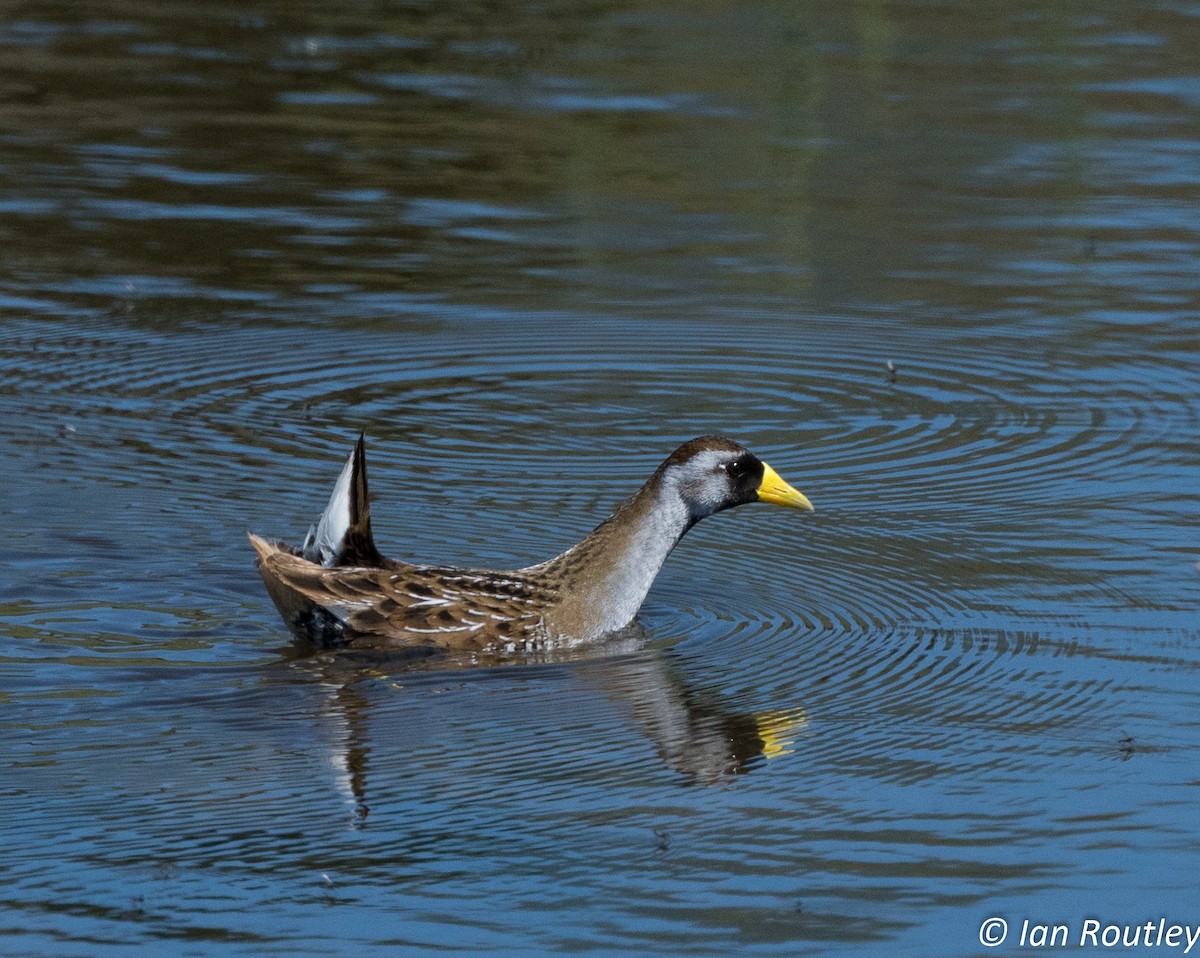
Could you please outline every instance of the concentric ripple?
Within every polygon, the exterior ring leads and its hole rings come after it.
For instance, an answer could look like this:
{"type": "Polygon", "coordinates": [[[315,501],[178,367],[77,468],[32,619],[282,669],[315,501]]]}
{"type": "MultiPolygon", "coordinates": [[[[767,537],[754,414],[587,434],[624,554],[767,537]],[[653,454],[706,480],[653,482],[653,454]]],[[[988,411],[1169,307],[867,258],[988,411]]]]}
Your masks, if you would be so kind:
{"type": "Polygon", "coordinates": [[[1019,1],[974,17],[971,4],[710,4],[667,16],[654,5],[463,4],[32,3],[0,18],[0,428],[0,640],[0,768],[5,776],[0,952],[57,956],[527,954],[922,956],[969,953],[984,915],[1179,921],[1194,909],[1197,720],[1200,394],[1194,4],[1104,5],[1081,16],[1019,1]],[[319,513],[352,442],[367,433],[376,534],[388,555],[469,564],[520,566],[572,545],[685,439],[714,431],[742,438],[817,504],[813,515],[753,505],[704,521],[677,547],[630,632],[583,654],[482,663],[314,649],[291,640],[262,588],[245,530],[296,540],[319,513]]]}
{"type": "Polygon", "coordinates": [[[67,467],[80,481],[139,486],[139,495],[155,501],[170,483],[173,501],[157,508],[297,537],[319,509],[341,459],[359,429],[368,433],[380,536],[400,556],[509,564],[536,561],[578,539],[638,484],[676,443],[697,433],[722,432],[745,440],[818,503],[815,518],[741,513],[700,529],[681,551],[680,578],[703,576],[706,552],[721,550],[722,592],[703,596],[719,611],[728,586],[754,589],[739,606],[784,610],[788,621],[833,631],[885,629],[900,624],[949,625],[967,608],[1009,609],[1037,602],[1037,591],[1066,585],[1084,599],[1115,588],[1116,575],[1082,544],[1047,535],[1047,513],[1085,528],[1119,503],[1134,500],[1143,473],[1177,435],[1196,430],[1200,390],[1180,388],[1196,371],[1178,366],[1174,380],[1156,380],[1153,361],[1120,355],[1082,370],[1061,360],[1034,377],[1040,343],[992,342],[985,361],[969,340],[946,350],[911,334],[889,354],[827,341],[820,326],[787,317],[765,317],[733,334],[702,319],[637,328],[637,349],[621,348],[626,326],[616,321],[576,322],[546,341],[546,329],[561,318],[494,315],[483,322],[435,313],[421,320],[397,319],[373,334],[355,330],[305,343],[271,322],[222,330],[223,350],[205,350],[211,331],[202,325],[162,335],[132,320],[14,322],[1,359],[9,400],[32,391],[45,397],[23,435],[40,464],[67,467]],[[231,463],[225,486],[238,489],[236,510],[211,484],[213,461],[231,463]],[[755,575],[755,555],[773,555],[768,576],[755,575]]]}

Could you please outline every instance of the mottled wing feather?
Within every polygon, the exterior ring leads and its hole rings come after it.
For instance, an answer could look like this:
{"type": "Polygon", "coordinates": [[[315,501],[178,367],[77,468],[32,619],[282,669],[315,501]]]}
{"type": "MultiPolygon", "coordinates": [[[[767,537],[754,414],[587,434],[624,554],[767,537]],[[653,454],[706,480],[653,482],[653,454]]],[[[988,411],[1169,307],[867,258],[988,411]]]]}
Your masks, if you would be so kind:
{"type": "Polygon", "coordinates": [[[292,629],[317,641],[371,647],[429,644],[452,648],[475,649],[535,648],[546,643],[543,614],[555,595],[533,579],[514,573],[437,568],[391,563],[385,568],[343,567],[327,568],[302,558],[285,547],[268,545],[260,540],[254,544],[260,555],[260,570],[275,603],[292,629]]]}

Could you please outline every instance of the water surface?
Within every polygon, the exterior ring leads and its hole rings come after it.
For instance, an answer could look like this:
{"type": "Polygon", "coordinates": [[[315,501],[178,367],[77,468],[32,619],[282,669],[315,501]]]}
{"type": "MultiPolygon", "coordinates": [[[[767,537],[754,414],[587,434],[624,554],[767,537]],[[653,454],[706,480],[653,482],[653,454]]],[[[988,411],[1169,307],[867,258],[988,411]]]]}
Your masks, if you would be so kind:
{"type": "Polygon", "coordinates": [[[821,4],[716,8],[568,4],[551,16],[536,6],[100,2],[79,11],[32,1],[0,12],[0,522],[8,542],[0,581],[1,953],[17,956],[394,954],[437,947],[459,954],[944,955],[1015,953],[978,944],[985,918],[1065,924],[1193,921],[1197,836],[1200,343],[1196,9],[1186,4],[821,4]],[[585,535],[682,440],[711,431],[740,437],[817,503],[814,516],[750,507],[706,521],[672,556],[641,614],[642,637],[582,658],[453,671],[378,657],[320,654],[291,642],[257,578],[244,530],[297,539],[317,515],[359,431],[369,437],[377,539],[395,557],[513,567],[546,558],[585,535]]]}

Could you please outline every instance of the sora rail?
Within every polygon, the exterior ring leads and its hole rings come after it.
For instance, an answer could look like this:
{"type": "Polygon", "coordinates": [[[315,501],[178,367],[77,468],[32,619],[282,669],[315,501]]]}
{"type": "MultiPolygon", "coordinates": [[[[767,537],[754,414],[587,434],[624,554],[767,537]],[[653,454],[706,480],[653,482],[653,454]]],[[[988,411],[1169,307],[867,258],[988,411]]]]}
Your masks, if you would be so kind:
{"type": "Polygon", "coordinates": [[[364,441],[361,436],[339,477],[324,513],[299,549],[249,534],[267,590],[292,632],[317,644],[375,649],[423,646],[451,650],[490,652],[531,651],[593,642],[632,623],[661,566],[683,535],[701,519],[735,506],[760,501],[806,510],[814,506],[739,442],[708,435],[685,443],[668,456],[641,488],[583,540],[557,557],[519,570],[499,571],[411,564],[382,557],[371,533],[364,441]]]}

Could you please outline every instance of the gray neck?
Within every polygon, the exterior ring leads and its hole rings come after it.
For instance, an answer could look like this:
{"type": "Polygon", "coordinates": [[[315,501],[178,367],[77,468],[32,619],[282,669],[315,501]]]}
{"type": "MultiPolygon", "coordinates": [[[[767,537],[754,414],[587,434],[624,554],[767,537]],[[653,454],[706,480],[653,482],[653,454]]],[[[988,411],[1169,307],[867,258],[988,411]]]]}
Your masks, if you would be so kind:
{"type": "Polygon", "coordinates": [[[575,639],[592,639],[630,624],[642,605],[664,561],[694,521],[677,488],[656,476],[581,542],[558,557],[526,571],[552,576],[561,581],[562,598],[550,614],[550,627],[575,639]]]}

